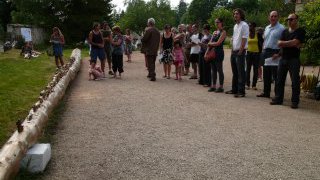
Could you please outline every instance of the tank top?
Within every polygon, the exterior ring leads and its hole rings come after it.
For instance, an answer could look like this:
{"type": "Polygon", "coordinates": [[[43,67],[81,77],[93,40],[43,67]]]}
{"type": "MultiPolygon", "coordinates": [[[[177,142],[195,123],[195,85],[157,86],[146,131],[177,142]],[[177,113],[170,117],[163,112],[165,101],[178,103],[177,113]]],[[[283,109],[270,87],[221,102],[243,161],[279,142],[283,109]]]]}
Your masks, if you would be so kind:
{"type": "MultiPolygon", "coordinates": [[[[221,32],[219,31],[215,31],[218,33],[215,34],[214,32],[212,38],[212,42],[218,42],[219,38],[220,40],[221,32]]],[[[226,40],[224,40],[220,45],[215,47],[216,50],[223,50],[224,41],[226,40]]]]}
{"type": "MultiPolygon", "coordinates": [[[[92,42],[95,43],[99,44],[103,43],[103,40],[102,35],[100,31],[99,32],[98,34],[95,34],[93,30],[92,32],[92,42]]],[[[92,45],[92,49],[93,48],[101,49],[101,47],[94,45],[92,45]]]]}
{"type": "Polygon", "coordinates": [[[251,38],[249,35],[248,42],[248,51],[251,52],[257,52],[258,54],[259,50],[258,43],[258,38],[256,32],[254,38],[251,38]]]}
{"type": "Polygon", "coordinates": [[[163,42],[162,40],[163,44],[163,50],[167,50],[168,49],[172,50],[173,46],[173,41],[172,32],[171,35],[169,38],[165,38],[164,33],[162,38],[163,42]]]}

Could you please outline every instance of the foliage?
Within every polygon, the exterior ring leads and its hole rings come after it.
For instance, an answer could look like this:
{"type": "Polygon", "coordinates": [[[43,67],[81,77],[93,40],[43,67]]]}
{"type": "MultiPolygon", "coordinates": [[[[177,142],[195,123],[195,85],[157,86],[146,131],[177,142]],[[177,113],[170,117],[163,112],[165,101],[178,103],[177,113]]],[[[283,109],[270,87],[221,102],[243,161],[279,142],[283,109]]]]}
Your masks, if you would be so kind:
{"type": "Polygon", "coordinates": [[[224,22],[224,29],[228,32],[229,36],[232,32],[232,30],[234,23],[233,15],[232,11],[227,9],[223,7],[219,7],[221,8],[217,8],[212,11],[210,19],[208,21],[211,26],[215,25],[215,19],[220,18],[222,18],[224,22]]]}
{"type": "Polygon", "coordinates": [[[173,25],[175,22],[175,14],[173,10],[171,10],[170,2],[167,0],[152,0],[146,3],[145,1],[141,0],[130,0],[126,2],[127,6],[126,12],[117,24],[123,29],[129,28],[130,29],[137,32],[143,32],[146,26],[148,18],[154,17],[152,18],[154,18],[156,22],[156,26],[159,30],[163,28],[165,24],[169,24],[173,25]]]}
{"type": "Polygon", "coordinates": [[[37,25],[45,28],[51,31],[52,27],[56,26],[60,27],[65,36],[68,41],[78,42],[84,39],[85,35],[87,35],[92,26],[92,22],[105,20],[110,21],[111,17],[112,6],[110,2],[112,0],[70,0],[66,1],[54,0],[44,0],[40,1],[28,0],[13,0],[14,5],[16,6],[16,10],[11,13],[12,14],[13,22],[26,24],[37,25]]]}
{"type": "Polygon", "coordinates": [[[187,12],[182,19],[183,19],[183,23],[192,23],[205,24],[210,17],[211,16],[211,12],[216,6],[218,2],[218,0],[193,0],[188,8],[187,12]]]}
{"type": "Polygon", "coordinates": [[[0,0],[0,24],[1,28],[5,31],[6,30],[6,26],[11,20],[11,12],[14,8],[11,1],[5,0],[0,0]]]}
{"type": "Polygon", "coordinates": [[[306,54],[307,58],[305,63],[307,64],[320,65],[320,53],[319,49],[320,45],[320,28],[319,30],[320,24],[320,0],[316,0],[313,2],[311,2],[305,5],[304,10],[300,13],[300,17],[301,25],[305,28],[306,32],[306,40],[305,45],[303,51],[306,54]]]}
{"type": "Polygon", "coordinates": [[[1,25],[0,28],[0,41],[3,41],[5,38],[5,34],[4,29],[1,25]]]}
{"type": "Polygon", "coordinates": [[[180,0],[180,1],[175,11],[176,13],[176,25],[180,24],[181,23],[183,22],[181,20],[183,16],[187,11],[188,5],[184,0],[180,0]]]}

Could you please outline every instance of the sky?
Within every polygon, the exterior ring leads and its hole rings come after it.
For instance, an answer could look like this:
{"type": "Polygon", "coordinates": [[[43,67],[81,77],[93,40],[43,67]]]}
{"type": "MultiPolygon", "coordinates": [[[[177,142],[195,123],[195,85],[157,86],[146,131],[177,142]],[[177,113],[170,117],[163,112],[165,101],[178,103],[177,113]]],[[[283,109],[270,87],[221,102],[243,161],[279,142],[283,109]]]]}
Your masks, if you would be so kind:
{"type": "MultiPolygon", "coordinates": [[[[120,10],[125,10],[124,3],[123,4],[124,0],[112,0],[112,4],[116,5],[116,7],[115,7],[118,12],[120,8],[120,10]]],[[[179,4],[180,0],[168,0],[171,2],[171,6],[174,7],[175,7],[179,4]]],[[[186,3],[189,3],[193,0],[185,0],[186,3]]],[[[144,1],[148,1],[150,0],[146,0],[144,1]]]]}

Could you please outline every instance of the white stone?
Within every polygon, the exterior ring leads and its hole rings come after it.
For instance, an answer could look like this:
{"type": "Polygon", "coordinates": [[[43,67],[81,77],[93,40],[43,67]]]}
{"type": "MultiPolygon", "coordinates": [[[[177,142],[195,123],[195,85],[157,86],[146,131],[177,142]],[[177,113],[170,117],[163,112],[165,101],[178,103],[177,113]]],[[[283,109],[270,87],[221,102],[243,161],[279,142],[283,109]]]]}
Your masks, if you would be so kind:
{"type": "Polygon", "coordinates": [[[3,45],[0,44],[0,53],[3,53],[4,52],[4,48],[3,45]]]}
{"type": "Polygon", "coordinates": [[[46,166],[51,158],[51,148],[50,144],[35,144],[29,149],[26,155],[23,159],[20,164],[21,166],[21,168],[25,169],[31,173],[42,172],[45,170],[46,166]]]}

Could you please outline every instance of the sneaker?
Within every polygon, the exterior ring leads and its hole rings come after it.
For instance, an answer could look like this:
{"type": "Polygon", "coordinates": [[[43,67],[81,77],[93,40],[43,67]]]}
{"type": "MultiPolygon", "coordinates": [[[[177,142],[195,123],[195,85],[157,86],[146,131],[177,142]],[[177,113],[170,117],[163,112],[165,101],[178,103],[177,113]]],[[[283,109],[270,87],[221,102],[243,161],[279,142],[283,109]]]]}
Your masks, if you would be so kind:
{"type": "Polygon", "coordinates": [[[208,92],[215,92],[216,90],[216,88],[210,88],[209,87],[208,92]]]}
{"type": "Polygon", "coordinates": [[[115,74],[111,71],[107,72],[110,74],[108,75],[113,75],[115,74]]]}
{"type": "Polygon", "coordinates": [[[219,88],[214,92],[219,93],[224,92],[224,89],[223,88],[219,88]]]}
{"type": "Polygon", "coordinates": [[[291,106],[292,109],[297,109],[298,107],[298,103],[292,103],[291,106]]]}
{"type": "Polygon", "coordinates": [[[261,97],[270,98],[270,95],[267,95],[263,93],[256,95],[256,97],[261,97]]]}
{"type": "Polygon", "coordinates": [[[241,97],[245,97],[245,93],[236,93],[238,94],[234,94],[235,99],[236,98],[241,97]]]}
{"type": "Polygon", "coordinates": [[[235,94],[237,93],[231,90],[228,91],[224,93],[229,94],[235,94]]]}
{"type": "Polygon", "coordinates": [[[154,77],[150,78],[150,81],[156,81],[156,79],[157,78],[154,77]]]}

